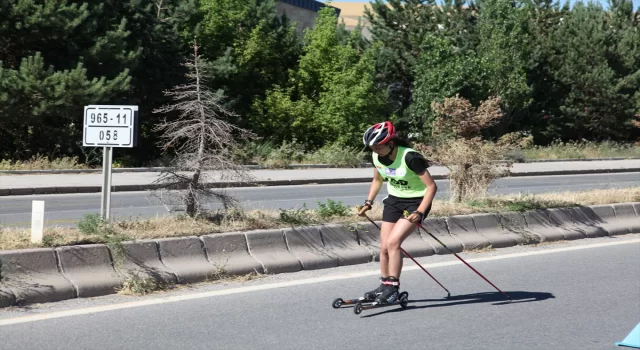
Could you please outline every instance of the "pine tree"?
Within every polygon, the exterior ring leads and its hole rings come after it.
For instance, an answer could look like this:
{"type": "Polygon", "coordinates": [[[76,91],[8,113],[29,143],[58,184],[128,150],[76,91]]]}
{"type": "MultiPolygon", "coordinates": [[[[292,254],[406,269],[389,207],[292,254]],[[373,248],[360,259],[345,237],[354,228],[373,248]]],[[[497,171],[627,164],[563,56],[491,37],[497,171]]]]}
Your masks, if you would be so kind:
{"type": "Polygon", "coordinates": [[[624,57],[616,54],[616,49],[626,52],[621,41],[620,35],[605,11],[599,5],[593,4],[585,5],[578,3],[570,14],[558,27],[553,36],[555,54],[553,61],[556,77],[564,86],[567,92],[562,98],[560,110],[563,114],[550,123],[547,133],[558,135],[564,139],[583,139],[600,140],[612,138],[617,139],[626,137],[631,120],[635,110],[632,98],[639,85],[633,83],[633,76],[624,73],[631,73],[637,66],[632,59],[626,63],[624,57]]]}
{"type": "Polygon", "coordinates": [[[566,93],[561,83],[556,79],[551,61],[554,52],[552,39],[551,35],[569,13],[568,3],[563,6],[551,0],[532,0],[527,3],[529,22],[531,34],[529,45],[531,52],[527,66],[527,79],[530,83],[532,102],[528,109],[528,115],[517,123],[516,129],[530,131],[537,143],[544,144],[553,141],[553,136],[544,132],[550,122],[560,115],[561,96],[566,93]]]}
{"type": "Polygon", "coordinates": [[[56,153],[71,154],[78,151],[81,140],[82,110],[85,104],[106,102],[129,89],[130,80],[129,69],[137,53],[127,49],[122,40],[129,34],[121,24],[105,32],[96,32],[96,14],[101,10],[85,4],[79,5],[69,1],[41,2],[31,1],[10,2],[2,1],[0,5],[0,40],[2,49],[0,56],[0,135],[2,158],[26,158],[38,153],[52,156],[56,153]],[[109,67],[97,72],[92,68],[101,64],[109,67]]]}

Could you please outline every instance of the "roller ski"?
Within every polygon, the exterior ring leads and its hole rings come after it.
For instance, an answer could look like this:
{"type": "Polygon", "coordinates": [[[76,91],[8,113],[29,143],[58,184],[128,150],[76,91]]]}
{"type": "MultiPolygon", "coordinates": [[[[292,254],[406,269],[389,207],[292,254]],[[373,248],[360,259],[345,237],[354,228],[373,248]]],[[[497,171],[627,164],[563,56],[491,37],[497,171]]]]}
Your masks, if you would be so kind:
{"type": "Polygon", "coordinates": [[[377,296],[380,295],[385,288],[384,282],[388,279],[386,278],[380,277],[381,285],[372,291],[365,293],[363,297],[358,298],[354,299],[349,299],[345,300],[341,298],[335,299],[332,304],[332,307],[336,309],[341,307],[345,305],[354,305],[360,302],[366,303],[369,302],[374,302],[377,296]]]}
{"type": "Polygon", "coordinates": [[[390,278],[381,278],[381,285],[372,291],[368,292],[362,297],[355,299],[350,299],[344,300],[340,298],[335,299],[332,304],[332,307],[337,309],[345,305],[354,305],[354,314],[360,314],[363,310],[399,304],[404,308],[408,305],[408,292],[399,292],[399,281],[392,277],[390,278]]]}

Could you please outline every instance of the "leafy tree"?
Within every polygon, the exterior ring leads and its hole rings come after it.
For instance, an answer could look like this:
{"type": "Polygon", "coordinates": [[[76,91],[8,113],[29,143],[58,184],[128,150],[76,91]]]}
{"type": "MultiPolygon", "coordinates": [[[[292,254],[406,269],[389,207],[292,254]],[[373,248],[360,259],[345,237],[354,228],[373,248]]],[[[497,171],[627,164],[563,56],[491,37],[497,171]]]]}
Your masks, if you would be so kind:
{"type": "Polygon", "coordinates": [[[264,99],[266,91],[276,85],[283,85],[289,80],[289,70],[296,68],[301,51],[301,43],[294,24],[285,16],[277,16],[274,0],[200,0],[200,9],[202,20],[199,25],[198,35],[202,44],[202,53],[211,60],[214,69],[210,86],[224,90],[226,95],[231,99],[227,106],[245,118],[235,121],[240,125],[250,127],[251,106],[255,100],[264,99]]]}
{"type": "Polygon", "coordinates": [[[414,70],[416,79],[413,97],[414,101],[412,105],[413,114],[417,124],[421,125],[419,139],[423,139],[431,134],[432,125],[435,115],[431,107],[433,102],[443,102],[445,98],[452,97],[458,95],[478,104],[484,92],[482,86],[484,79],[480,60],[473,53],[456,46],[451,39],[434,35],[426,36],[424,43],[421,48],[422,54],[414,70]]]}
{"type": "Polygon", "coordinates": [[[412,106],[414,99],[414,83],[416,83],[417,65],[422,63],[422,67],[418,69],[421,73],[429,69],[428,60],[420,60],[425,48],[425,42],[434,37],[446,38],[458,51],[467,52],[475,49],[477,38],[475,27],[475,5],[462,0],[446,0],[438,7],[435,0],[392,0],[388,1],[376,0],[371,2],[371,9],[366,10],[365,17],[371,24],[371,32],[375,42],[381,45],[377,62],[377,69],[380,84],[388,90],[389,98],[388,110],[400,117],[401,128],[409,128],[413,133],[425,134],[425,111],[430,104],[424,100],[424,96],[420,97],[424,101],[419,106],[412,106]]]}
{"type": "Polygon", "coordinates": [[[478,48],[478,54],[486,72],[484,79],[490,95],[500,96],[506,114],[498,126],[498,136],[510,131],[512,124],[527,115],[527,109],[531,101],[531,93],[527,79],[527,65],[530,55],[530,44],[532,40],[527,23],[527,11],[522,3],[504,0],[482,0],[478,2],[479,12],[479,21],[478,21],[480,40],[478,48]]]}
{"type": "Polygon", "coordinates": [[[278,140],[296,139],[311,147],[318,147],[330,142],[339,142],[345,144],[357,143],[364,128],[379,119],[380,109],[384,103],[385,97],[375,86],[375,48],[369,49],[360,54],[354,44],[360,36],[360,32],[353,32],[345,44],[340,42],[344,35],[337,26],[337,16],[332,8],[326,7],[320,10],[314,29],[306,31],[304,51],[299,63],[299,68],[292,77],[289,86],[279,86],[267,92],[266,99],[253,105],[258,113],[253,124],[259,128],[258,133],[265,134],[269,133],[278,140]]]}

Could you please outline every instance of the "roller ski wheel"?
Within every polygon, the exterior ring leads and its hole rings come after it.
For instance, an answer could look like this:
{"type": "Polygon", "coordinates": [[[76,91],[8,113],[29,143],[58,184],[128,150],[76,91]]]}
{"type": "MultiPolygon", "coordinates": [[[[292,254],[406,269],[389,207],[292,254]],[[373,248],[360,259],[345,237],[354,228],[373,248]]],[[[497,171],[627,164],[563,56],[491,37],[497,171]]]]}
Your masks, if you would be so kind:
{"type": "Polygon", "coordinates": [[[349,299],[345,300],[341,298],[336,298],[332,303],[332,308],[337,309],[341,308],[344,306],[352,306],[358,303],[359,302],[366,302],[363,298],[353,299],[349,299]]]}
{"type": "Polygon", "coordinates": [[[363,306],[361,302],[357,302],[355,305],[353,310],[356,315],[358,315],[362,312],[363,308],[363,306]]]}
{"type": "Polygon", "coordinates": [[[408,305],[408,291],[407,293],[406,291],[399,294],[398,301],[399,303],[402,308],[406,308],[408,305]]]}

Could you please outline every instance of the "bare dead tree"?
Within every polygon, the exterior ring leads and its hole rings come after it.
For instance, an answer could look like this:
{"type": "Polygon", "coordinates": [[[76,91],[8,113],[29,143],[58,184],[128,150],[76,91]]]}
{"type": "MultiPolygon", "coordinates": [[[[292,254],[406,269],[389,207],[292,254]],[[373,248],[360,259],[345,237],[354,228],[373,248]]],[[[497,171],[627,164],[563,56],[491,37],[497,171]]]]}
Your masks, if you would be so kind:
{"type": "Polygon", "coordinates": [[[198,45],[194,42],[192,57],[184,64],[188,71],[186,84],[177,86],[164,93],[173,99],[174,103],[155,109],[153,113],[178,114],[174,120],[165,120],[156,126],[154,130],[162,132],[160,144],[165,153],[170,150],[175,151],[175,157],[169,170],[163,171],[156,183],[161,184],[162,188],[178,194],[179,202],[184,205],[188,215],[194,217],[200,214],[205,200],[215,198],[223,203],[225,210],[237,206],[237,201],[222,189],[215,189],[215,181],[250,181],[252,178],[246,168],[232,161],[231,151],[239,145],[239,140],[251,138],[253,134],[224,120],[237,115],[221,106],[222,94],[212,92],[207,85],[207,63],[198,53],[198,45]]]}

